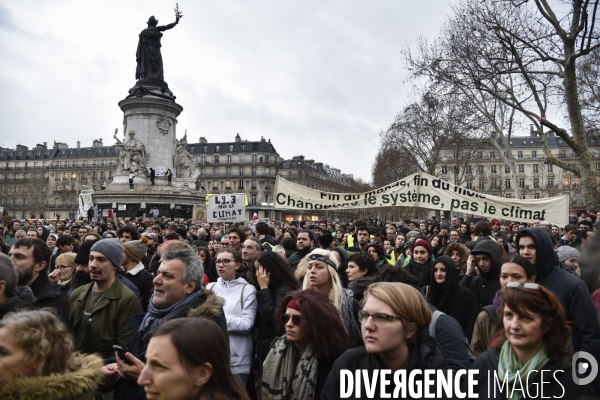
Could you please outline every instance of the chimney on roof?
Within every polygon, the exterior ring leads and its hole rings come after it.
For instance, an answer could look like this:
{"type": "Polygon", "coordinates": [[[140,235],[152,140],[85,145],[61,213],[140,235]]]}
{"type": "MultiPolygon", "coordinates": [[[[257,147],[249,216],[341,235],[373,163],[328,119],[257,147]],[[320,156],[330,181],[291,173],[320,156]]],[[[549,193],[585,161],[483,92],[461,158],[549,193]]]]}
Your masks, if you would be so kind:
{"type": "Polygon", "coordinates": [[[241,141],[241,138],[238,132],[235,138],[235,142],[238,143],[242,142],[241,141]]]}
{"type": "Polygon", "coordinates": [[[204,144],[208,143],[207,142],[206,138],[204,137],[200,137],[199,142],[199,143],[204,144]]]}
{"type": "Polygon", "coordinates": [[[102,139],[97,139],[93,140],[93,148],[97,148],[102,147],[102,139]]]}
{"type": "Polygon", "coordinates": [[[262,135],[261,137],[261,142],[264,142],[265,140],[265,139],[262,135]]]}
{"type": "Polygon", "coordinates": [[[80,141],[77,141],[77,149],[80,149],[80,141]]]}

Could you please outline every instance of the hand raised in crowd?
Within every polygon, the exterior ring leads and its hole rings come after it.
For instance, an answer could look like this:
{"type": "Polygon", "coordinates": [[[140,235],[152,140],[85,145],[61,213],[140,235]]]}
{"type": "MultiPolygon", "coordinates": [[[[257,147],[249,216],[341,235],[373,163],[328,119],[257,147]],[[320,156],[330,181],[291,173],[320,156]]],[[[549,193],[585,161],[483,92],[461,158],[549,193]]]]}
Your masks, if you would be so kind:
{"type": "Polygon", "coordinates": [[[475,256],[471,255],[470,255],[467,261],[467,266],[466,275],[468,276],[472,276],[476,273],[477,263],[475,256]]]}
{"type": "Polygon", "coordinates": [[[121,359],[117,353],[115,352],[117,361],[118,369],[120,376],[130,381],[136,382],[141,373],[145,366],[143,362],[134,356],[129,352],[124,355],[131,364],[127,364],[124,360],[121,359]]]}
{"type": "Polygon", "coordinates": [[[270,281],[270,273],[265,271],[265,269],[261,266],[257,269],[256,273],[256,277],[260,287],[262,291],[263,290],[268,288],[270,281]]]}
{"type": "Polygon", "coordinates": [[[48,280],[53,283],[56,283],[59,279],[59,275],[58,277],[59,271],[59,269],[57,268],[49,274],[48,275],[48,280]]]}

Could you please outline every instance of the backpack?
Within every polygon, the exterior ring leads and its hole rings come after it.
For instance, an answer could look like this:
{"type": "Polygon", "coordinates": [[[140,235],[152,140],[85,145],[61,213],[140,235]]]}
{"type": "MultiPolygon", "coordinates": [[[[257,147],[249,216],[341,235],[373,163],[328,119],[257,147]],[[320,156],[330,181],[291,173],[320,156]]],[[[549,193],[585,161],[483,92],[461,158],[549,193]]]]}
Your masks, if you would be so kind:
{"type": "MultiPolygon", "coordinates": [[[[431,322],[429,326],[429,330],[428,332],[430,337],[437,340],[436,337],[436,324],[439,317],[445,313],[442,312],[438,310],[435,310],[432,314],[432,318],[431,322]]],[[[476,358],[475,356],[468,345],[468,341],[465,337],[465,341],[467,341],[467,345],[469,362],[472,363],[476,358]]]]}
{"type": "Polygon", "coordinates": [[[482,308],[492,319],[495,325],[497,326],[498,324],[497,310],[496,309],[493,305],[487,305],[482,308]]]}

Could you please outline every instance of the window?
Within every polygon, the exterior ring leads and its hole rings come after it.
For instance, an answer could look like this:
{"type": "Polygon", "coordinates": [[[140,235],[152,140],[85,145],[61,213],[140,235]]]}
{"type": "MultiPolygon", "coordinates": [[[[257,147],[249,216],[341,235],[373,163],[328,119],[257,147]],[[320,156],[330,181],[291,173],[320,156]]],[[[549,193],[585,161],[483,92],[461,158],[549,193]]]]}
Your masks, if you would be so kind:
{"type": "Polygon", "coordinates": [[[522,159],[523,157],[523,151],[518,151],[517,159],[518,157],[518,159],[522,159]]]}
{"type": "Polygon", "coordinates": [[[553,178],[549,178],[548,181],[548,188],[552,188],[554,187],[554,183],[553,178]]]}
{"type": "Polygon", "coordinates": [[[539,178],[534,178],[533,181],[533,186],[535,189],[539,189],[539,178]]]}
{"type": "Polygon", "coordinates": [[[599,158],[600,156],[600,149],[594,149],[594,158],[599,158]]]}
{"type": "Polygon", "coordinates": [[[220,156],[216,155],[214,157],[214,163],[217,164],[219,163],[219,157],[220,156]]]}
{"type": "Polygon", "coordinates": [[[525,188],[525,180],[522,178],[520,178],[519,181],[519,187],[521,188],[525,188]]]}
{"type": "Polygon", "coordinates": [[[534,159],[538,158],[537,157],[537,151],[533,150],[535,151],[532,151],[532,153],[531,157],[534,159]]]}
{"type": "Polygon", "coordinates": [[[239,167],[239,176],[244,176],[244,167],[239,167]]]}
{"type": "Polygon", "coordinates": [[[98,166],[98,161],[96,160],[93,161],[93,166],[96,167],[98,166]]]}
{"type": "Polygon", "coordinates": [[[232,155],[227,155],[227,163],[230,164],[232,163],[232,155]]]}
{"type": "Polygon", "coordinates": [[[524,173],[524,164],[519,164],[518,167],[519,173],[524,173]]]}
{"type": "Polygon", "coordinates": [[[600,172],[600,163],[596,163],[596,172],[600,172]]]}
{"type": "Polygon", "coordinates": [[[478,172],[479,174],[483,174],[484,172],[484,167],[483,165],[479,165],[478,168],[478,172]]]}
{"type": "Polygon", "coordinates": [[[532,167],[533,173],[537,173],[539,172],[539,168],[538,164],[533,164],[532,167]]]}
{"type": "Polygon", "coordinates": [[[200,164],[201,163],[203,165],[205,165],[207,163],[206,158],[206,156],[202,155],[204,156],[201,156],[200,164]]]}
{"type": "Polygon", "coordinates": [[[208,151],[208,147],[209,146],[205,145],[204,144],[202,152],[203,151],[205,153],[209,152],[208,151]]]}
{"type": "Polygon", "coordinates": [[[252,176],[256,176],[256,167],[252,167],[252,176]]]}
{"type": "Polygon", "coordinates": [[[271,168],[267,167],[265,169],[265,173],[268,177],[270,174],[270,169],[271,168]]]}
{"type": "Polygon", "coordinates": [[[234,148],[233,144],[229,144],[228,147],[228,151],[232,152],[233,150],[233,146],[234,148]]]}
{"type": "Polygon", "coordinates": [[[265,183],[265,187],[266,189],[270,189],[271,187],[271,181],[267,180],[265,183]]]}
{"type": "Polygon", "coordinates": [[[508,189],[512,188],[511,187],[511,181],[510,179],[506,179],[505,182],[505,187],[508,189]]]}
{"type": "Polygon", "coordinates": [[[239,161],[240,163],[244,163],[245,162],[245,158],[244,154],[239,154],[239,161]]]}
{"type": "Polygon", "coordinates": [[[553,172],[553,164],[548,164],[548,172],[553,172]]]}
{"type": "Polygon", "coordinates": [[[267,194],[265,194],[265,202],[268,203],[269,203],[269,195],[267,194]]]}
{"type": "Polygon", "coordinates": [[[256,180],[252,180],[251,183],[251,187],[254,189],[256,189],[257,185],[256,184],[256,180]]]}
{"type": "Polygon", "coordinates": [[[56,165],[57,168],[61,168],[61,163],[59,160],[56,165]]]}
{"type": "Polygon", "coordinates": [[[113,176],[113,171],[109,171],[109,178],[112,178],[113,176]]]}
{"type": "Polygon", "coordinates": [[[566,150],[560,150],[559,153],[559,158],[566,158],[566,150]]]}
{"type": "Polygon", "coordinates": [[[226,173],[227,175],[225,176],[230,177],[231,175],[231,167],[227,167],[226,169],[226,173]]]}
{"type": "Polygon", "coordinates": [[[218,169],[219,168],[214,168],[213,171],[213,175],[214,177],[218,177],[219,176],[218,169]]]}
{"type": "Polygon", "coordinates": [[[89,161],[85,160],[83,162],[83,167],[87,167],[88,166],[88,162],[89,161]]]}
{"type": "MultiPolygon", "coordinates": [[[[442,166],[442,174],[446,174],[448,173],[448,169],[447,166],[442,166]]],[[[599,165],[598,163],[597,165],[599,165]]]]}
{"type": "Polygon", "coordinates": [[[510,173],[510,166],[506,165],[505,166],[505,173],[510,173]]]}
{"type": "Polygon", "coordinates": [[[252,154],[252,163],[257,163],[257,156],[256,154],[252,154]]]}
{"type": "Polygon", "coordinates": [[[254,194],[252,194],[251,197],[251,205],[256,205],[257,200],[257,196],[254,194]]]}
{"type": "Polygon", "coordinates": [[[105,167],[106,165],[106,160],[102,160],[101,166],[105,167]]]}
{"type": "Polygon", "coordinates": [[[227,189],[231,189],[232,185],[232,181],[228,181],[230,180],[226,181],[226,187],[227,189]]]}
{"type": "Polygon", "coordinates": [[[265,156],[265,162],[268,163],[269,161],[269,154],[265,154],[264,158],[265,156]]]}
{"type": "Polygon", "coordinates": [[[473,185],[472,181],[467,181],[466,184],[466,188],[471,190],[473,189],[473,185]]]}
{"type": "Polygon", "coordinates": [[[465,173],[468,174],[472,174],[472,167],[471,165],[467,165],[465,168],[465,173]]]}
{"type": "Polygon", "coordinates": [[[239,180],[238,183],[238,187],[240,188],[244,188],[244,182],[243,180],[239,180]]]}
{"type": "Polygon", "coordinates": [[[200,175],[201,177],[205,177],[206,175],[206,168],[201,168],[200,171],[200,175]]]}
{"type": "Polygon", "coordinates": [[[496,174],[497,172],[497,166],[495,165],[491,165],[491,172],[492,174],[496,174]]]}
{"type": "Polygon", "coordinates": [[[215,152],[219,152],[220,150],[220,145],[216,145],[215,148],[215,152]]]}
{"type": "Polygon", "coordinates": [[[97,179],[97,173],[98,172],[94,171],[92,173],[92,179],[97,179]]]}
{"type": "Polygon", "coordinates": [[[478,184],[479,190],[483,190],[485,189],[485,185],[483,180],[479,180],[479,186],[478,184]]]}
{"type": "Polygon", "coordinates": [[[538,193],[534,193],[534,199],[540,199],[540,194],[538,193]]]}
{"type": "Polygon", "coordinates": [[[496,155],[494,151],[491,151],[490,154],[490,159],[494,160],[496,159],[496,155]]]}
{"type": "Polygon", "coordinates": [[[491,181],[491,185],[492,189],[496,189],[497,187],[497,181],[496,179],[492,179],[491,181]]]}
{"type": "Polygon", "coordinates": [[[100,174],[100,178],[103,179],[105,178],[105,171],[101,171],[100,174]]]}

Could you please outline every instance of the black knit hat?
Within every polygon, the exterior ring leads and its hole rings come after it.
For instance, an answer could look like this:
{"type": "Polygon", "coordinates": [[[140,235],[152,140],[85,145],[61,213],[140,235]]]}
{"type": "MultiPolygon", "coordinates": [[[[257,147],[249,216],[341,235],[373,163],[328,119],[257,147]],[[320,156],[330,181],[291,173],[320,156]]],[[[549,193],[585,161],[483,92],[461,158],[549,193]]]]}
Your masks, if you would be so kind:
{"type": "Polygon", "coordinates": [[[75,258],[74,261],[77,264],[82,264],[87,265],[89,262],[89,257],[91,249],[91,248],[95,242],[100,241],[97,239],[95,240],[87,240],[85,241],[80,245],[75,258]]]}

